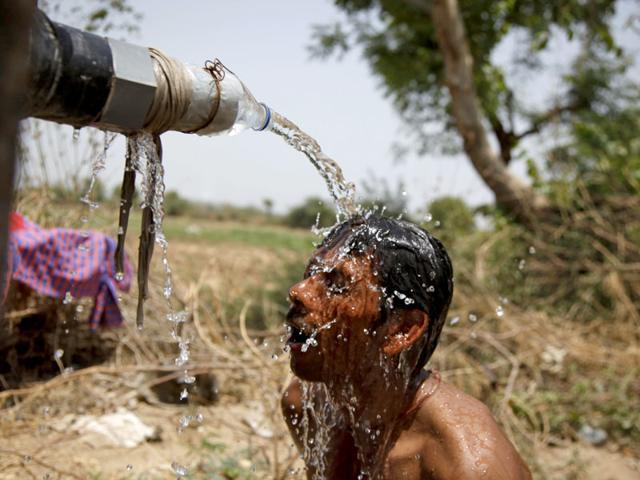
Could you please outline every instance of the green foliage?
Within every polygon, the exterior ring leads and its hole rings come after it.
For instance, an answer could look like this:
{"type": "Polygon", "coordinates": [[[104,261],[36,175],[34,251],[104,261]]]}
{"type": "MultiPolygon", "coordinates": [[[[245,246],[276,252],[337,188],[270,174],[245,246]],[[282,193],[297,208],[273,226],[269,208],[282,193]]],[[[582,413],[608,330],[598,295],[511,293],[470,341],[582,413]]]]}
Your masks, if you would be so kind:
{"type": "MultiPolygon", "coordinates": [[[[217,245],[224,244],[237,244],[260,247],[280,252],[285,251],[291,251],[297,253],[309,253],[312,248],[312,244],[314,237],[311,232],[295,231],[276,226],[257,224],[253,222],[241,223],[221,223],[196,217],[181,216],[183,217],[166,217],[164,224],[164,230],[168,237],[193,242],[199,241],[217,245]]],[[[130,228],[138,231],[140,224],[140,212],[134,209],[130,221],[130,228]]]]}
{"type": "Polygon", "coordinates": [[[323,201],[316,197],[310,197],[301,204],[291,209],[285,217],[284,221],[287,226],[295,228],[303,228],[308,229],[315,225],[321,228],[329,227],[335,223],[336,216],[334,210],[323,201]]]}
{"type": "MultiPolygon", "coordinates": [[[[545,410],[548,418],[550,433],[562,437],[572,437],[584,423],[603,428],[618,445],[629,446],[636,444],[640,441],[640,411],[637,407],[637,402],[628,401],[635,396],[634,390],[638,372],[635,368],[622,377],[614,371],[604,371],[596,378],[591,377],[587,371],[581,371],[580,367],[574,364],[567,367],[566,377],[570,375],[577,379],[570,388],[562,388],[550,378],[532,395],[522,393],[523,398],[518,399],[514,404],[526,405],[528,410],[545,410]]],[[[522,412],[523,418],[526,412],[522,412]]]]}
{"type": "MultiPolygon", "coordinates": [[[[335,4],[347,14],[345,23],[317,26],[313,33],[314,44],[310,51],[314,56],[323,58],[335,53],[342,55],[347,50],[359,47],[390,98],[418,135],[419,151],[440,146],[445,151],[455,151],[460,143],[451,136],[454,126],[450,118],[450,100],[444,84],[443,57],[436,39],[435,28],[429,17],[430,2],[426,0],[335,0],[335,4]]],[[[621,52],[611,36],[610,25],[617,1],[613,0],[569,0],[561,2],[551,2],[544,0],[458,0],[474,62],[475,84],[479,102],[496,135],[500,129],[515,134],[507,148],[512,149],[518,144],[518,132],[514,131],[516,122],[535,134],[550,121],[559,118],[542,108],[527,110],[505,78],[504,72],[494,61],[493,52],[508,33],[517,30],[526,41],[517,60],[520,67],[534,72],[541,64],[541,54],[549,49],[549,38],[560,33],[580,40],[588,52],[600,52],[601,56],[620,56],[621,52]]],[[[580,103],[568,97],[575,92],[572,74],[565,78],[565,97],[571,106],[566,113],[571,114],[591,108],[590,97],[582,96],[580,103]]],[[[610,89],[611,82],[593,87],[610,89]]]]}
{"type": "Polygon", "coordinates": [[[118,33],[130,35],[138,32],[142,16],[131,4],[130,0],[98,0],[82,1],[40,0],[37,6],[54,20],[63,22],[86,31],[113,36],[118,33]]]}
{"type": "MultiPolygon", "coordinates": [[[[447,245],[453,244],[457,239],[465,237],[472,233],[475,229],[475,225],[474,216],[472,211],[461,198],[448,196],[444,196],[432,201],[427,208],[434,222],[438,222],[438,229],[433,232],[437,237],[447,245]]],[[[426,229],[430,230],[434,224],[430,222],[424,225],[426,229]]]]}
{"type": "Polygon", "coordinates": [[[174,191],[166,191],[164,198],[164,210],[166,215],[173,216],[180,216],[185,214],[189,208],[190,204],[189,201],[180,196],[178,192],[174,191]]]}
{"type": "MultiPolygon", "coordinates": [[[[202,443],[202,449],[211,454],[211,457],[198,468],[198,472],[193,474],[188,478],[205,478],[211,480],[249,480],[256,477],[251,472],[257,470],[255,466],[250,469],[243,467],[238,460],[235,455],[225,454],[227,450],[227,445],[220,443],[214,443],[204,439],[202,443]]],[[[261,468],[263,463],[259,461],[261,468]]]]}
{"type": "Polygon", "coordinates": [[[569,140],[552,150],[548,158],[548,164],[552,173],[551,191],[558,202],[566,207],[571,207],[568,201],[576,198],[576,190],[580,187],[585,188],[597,204],[610,200],[613,196],[640,195],[640,140],[637,135],[640,130],[640,108],[633,104],[621,108],[611,107],[602,112],[589,112],[582,115],[573,123],[569,140]]]}

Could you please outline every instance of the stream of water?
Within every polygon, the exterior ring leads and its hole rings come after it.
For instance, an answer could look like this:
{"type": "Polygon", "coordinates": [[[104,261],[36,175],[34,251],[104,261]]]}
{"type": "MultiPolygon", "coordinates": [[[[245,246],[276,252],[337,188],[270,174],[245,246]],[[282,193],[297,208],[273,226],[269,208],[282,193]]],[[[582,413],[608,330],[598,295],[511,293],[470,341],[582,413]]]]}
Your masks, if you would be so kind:
{"type": "Polygon", "coordinates": [[[301,130],[297,125],[278,113],[272,111],[272,118],[268,128],[273,132],[284,139],[287,143],[297,150],[305,154],[324,180],[330,194],[336,205],[338,222],[345,220],[358,212],[355,201],[355,185],[345,179],[341,168],[336,161],[325,154],[316,140],[301,130]]]}

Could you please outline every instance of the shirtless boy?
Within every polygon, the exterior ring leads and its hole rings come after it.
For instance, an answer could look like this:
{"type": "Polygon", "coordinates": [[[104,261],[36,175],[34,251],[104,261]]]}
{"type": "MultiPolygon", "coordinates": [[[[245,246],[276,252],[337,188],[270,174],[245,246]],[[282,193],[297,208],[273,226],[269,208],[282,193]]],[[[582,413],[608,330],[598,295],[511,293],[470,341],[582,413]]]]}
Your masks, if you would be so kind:
{"type": "Polygon", "coordinates": [[[302,280],[289,289],[291,308],[287,316],[292,369],[295,377],[284,393],[282,400],[283,413],[295,442],[304,458],[309,479],[348,479],[527,480],[532,476],[515,448],[501,430],[485,405],[441,380],[438,373],[424,369],[436,346],[450,304],[453,288],[451,263],[442,244],[425,231],[410,223],[374,215],[356,217],[335,227],[312,256],[302,280]]]}

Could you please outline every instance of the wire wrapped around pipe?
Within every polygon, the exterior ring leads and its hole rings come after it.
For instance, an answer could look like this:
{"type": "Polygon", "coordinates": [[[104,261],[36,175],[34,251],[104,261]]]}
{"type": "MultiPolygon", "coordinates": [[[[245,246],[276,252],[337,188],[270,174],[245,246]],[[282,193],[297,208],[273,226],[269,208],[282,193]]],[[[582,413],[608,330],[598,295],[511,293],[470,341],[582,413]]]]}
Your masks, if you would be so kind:
{"type": "Polygon", "coordinates": [[[152,58],[157,85],[155,96],[145,121],[144,129],[158,135],[168,130],[179,121],[187,111],[191,100],[192,80],[182,63],[154,48],[149,48],[149,53],[152,58]]]}

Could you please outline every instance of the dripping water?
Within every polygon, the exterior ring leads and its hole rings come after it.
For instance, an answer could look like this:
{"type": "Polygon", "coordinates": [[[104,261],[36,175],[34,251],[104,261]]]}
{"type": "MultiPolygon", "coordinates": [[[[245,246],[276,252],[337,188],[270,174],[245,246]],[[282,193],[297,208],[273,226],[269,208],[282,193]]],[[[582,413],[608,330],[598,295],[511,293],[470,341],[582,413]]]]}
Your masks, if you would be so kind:
{"type": "MultiPolygon", "coordinates": [[[[104,171],[108,151],[117,134],[108,131],[104,131],[104,142],[101,151],[91,160],[89,184],[84,194],[80,198],[80,202],[85,206],[85,211],[81,214],[80,219],[81,226],[80,231],[81,238],[86,238],[90,235],[87,226],[94,211],[99,207],[99,202],[92,200],[93,191],[98,180],[98,176],[103,169],[104,171]]],[[[71,289],[65,293],[62,303],[66,305],[74,301],[74,297],[71,289]]],[[[78,323],[79,315],[83,309],[82,305],[78,304],[74,310],[74,322],[78,323]]],[[[79,140],[80,130],[76,128],[73,132],[73,140],[76,144],[79,140]]],[[[76,247],[80,251],[87,251],[88,248],[83,241],[76,247]]],[[[73,270],[69,272],[71,278],[76,277],[76,271],[73,270]]],[[[67,324],[65,319],[62,326],[67,324]]],[[[69,330],[65,327],[65,334],[69,330]]]]}
{"type": "MultiPolygon", "coordinates": [[[[146,132],[135,135],[134,140],[135,145],[131,149],[131,166],[142,176],[141,189],[143,216],[140,249],[140,259],[146,261],[146,267],[140,262],[139,269],[144,275],[138,279],[142,284],[139,288],[141,293],[145,293],[139,299],[138,313],[142,314],[142,303],[146,294],[146,286],[148,279],[148,268],[153,242],[159,247],[164,276],[163,293],[167,308],[166,320],[170,323],[170,334],[178,347],[178,353],[174,361],[174,365],[185,368],[180,380],[185,386],[180,395],[180,400],[188,398],[188,386],[195,382],[195,377],[189,374],[186,366],[190,358],[189,340],[182,332],[184,323],[188,317],[188,312],[184,310],[176,310],[171,301],[173,290],[172,271],[168,256],[168,242],[163,230],[164,210],[164,168],[162,164],[162,151],[159,137],[146,132]]],[[[187,468],[174,461],[172,467],[179,479],[188,473],[187,468]]],[[[183,431],[185,419],[178,419],[178,432],[183,431]]]]}

